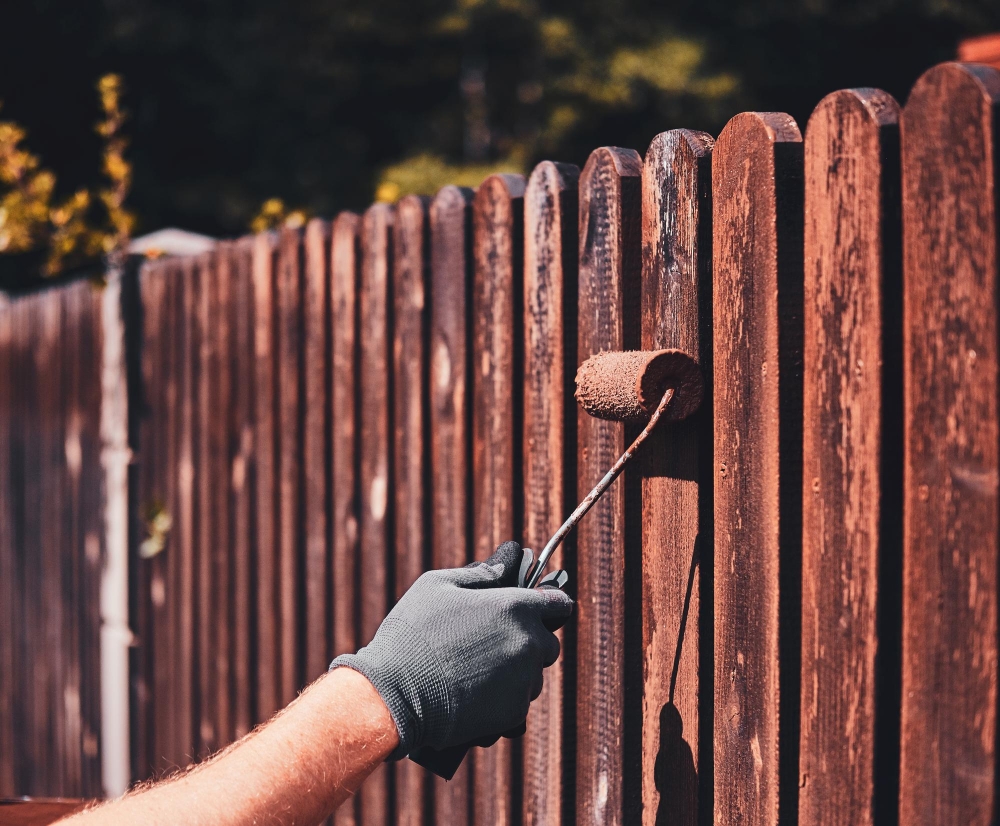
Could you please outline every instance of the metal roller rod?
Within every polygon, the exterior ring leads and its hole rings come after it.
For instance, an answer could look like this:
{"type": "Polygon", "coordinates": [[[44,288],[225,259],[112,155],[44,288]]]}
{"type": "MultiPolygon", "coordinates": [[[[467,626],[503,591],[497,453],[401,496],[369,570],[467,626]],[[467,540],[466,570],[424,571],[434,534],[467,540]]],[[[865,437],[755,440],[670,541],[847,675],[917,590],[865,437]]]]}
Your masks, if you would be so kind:
{"type": "Polygon", "coordinates": [[[526,584],[530,588],[535,586],[541,577],[551,555],[554,551],[621,473],[625,466],[653,430],[674,396],[675,388],[667,388],[656,409],[641,432],[605,475],[575,509],[544,547],[526,584]]]}

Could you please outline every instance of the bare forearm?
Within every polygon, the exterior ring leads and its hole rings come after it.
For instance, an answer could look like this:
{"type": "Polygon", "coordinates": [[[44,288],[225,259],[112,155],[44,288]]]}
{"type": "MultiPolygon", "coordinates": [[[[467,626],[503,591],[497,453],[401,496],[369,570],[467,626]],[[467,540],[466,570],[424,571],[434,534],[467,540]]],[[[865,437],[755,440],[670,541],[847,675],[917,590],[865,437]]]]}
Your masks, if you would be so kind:
{"type": "Polygon", "coordinates": [[[160,783],[64,821],[75,826],[118,823],[153,824],[183,822],[193,824],[317,824],[355,791],[364,778],[394,750],[399,740],[394,722],[377,692],[362,675],[342,667],[322,677],[272,721],[215,758],[185,774],[160,783]]]}

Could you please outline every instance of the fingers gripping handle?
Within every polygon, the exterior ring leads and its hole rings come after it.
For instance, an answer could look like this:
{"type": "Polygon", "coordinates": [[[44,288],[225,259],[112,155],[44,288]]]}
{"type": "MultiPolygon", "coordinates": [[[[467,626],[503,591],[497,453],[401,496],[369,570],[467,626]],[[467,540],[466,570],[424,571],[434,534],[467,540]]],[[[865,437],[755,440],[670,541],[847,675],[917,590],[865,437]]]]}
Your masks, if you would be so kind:
{"type": "MultiPolygon", "coordinates": [[[[462,744],[439,750],[428,747],[421,747],[409,755],[411,760],[436,775],[446,780],[451,780],[459,768],[470,748],[475,745],[488,746],[500,738],[491,738],[484,741],[462,744]]],[[[568,576],[565,571],[559,570],[549,574],[539,583],[539,587],[562,589],[568,581],[568,576]]],[[[524,549],[518,580],[518,587],[525,587],[535,557],[530,549],[524,549]]],[[[523,729],[519,729],[504,736],[516,736],[523,733],[523,729]]]]}

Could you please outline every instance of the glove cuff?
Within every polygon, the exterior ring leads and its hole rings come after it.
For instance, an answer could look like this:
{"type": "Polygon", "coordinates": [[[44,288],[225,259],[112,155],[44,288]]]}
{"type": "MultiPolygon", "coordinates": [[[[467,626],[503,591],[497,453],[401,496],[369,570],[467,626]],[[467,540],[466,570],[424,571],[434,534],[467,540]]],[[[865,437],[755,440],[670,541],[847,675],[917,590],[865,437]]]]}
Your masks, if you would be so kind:
{"type": "Polygon", "coordinates": [[[395,723],[399,738],[399,745],[387,760],[400,760],[424,743],[428,733],[436,733],[449,726],[454,703],[441,668],[426,668],[429,662],[436,662],[436,658],[421,637],[407,624],[389,615],[382,625],[391,624],[391,636],[407,643],[391,652],[380,650],[378,637],[355,654],[340,655],[330,664],[330,670],[339,667],[348,667],[366,677],[380,695],[395,723]]]}

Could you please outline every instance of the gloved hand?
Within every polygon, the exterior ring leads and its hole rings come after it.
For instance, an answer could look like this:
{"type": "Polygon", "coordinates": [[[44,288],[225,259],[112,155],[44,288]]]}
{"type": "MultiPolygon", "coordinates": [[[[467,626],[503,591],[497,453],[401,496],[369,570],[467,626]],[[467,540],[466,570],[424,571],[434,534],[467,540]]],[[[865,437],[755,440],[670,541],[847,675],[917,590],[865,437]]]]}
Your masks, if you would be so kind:
{"type": "Polygon", "coordinates": [[[497,737],[523,726],[530,702],[542,692],[542,669],[556,662],[561,646],[552,632],[563,625],[572,612],[573,600],[557,588],[518,589],[518,577],[527,555],[515,541],[502,544],[485,563],[474,563],[464,568],[432,571],[421,576],[386,617],[371,643],[354,654],[336,657],[330,669],[345,665],[363,674],[375,686],[396,723],[401,743],[390,759],[399,759],[424,746],[437,750],[497,737]]]}

